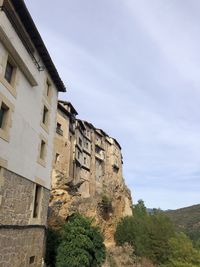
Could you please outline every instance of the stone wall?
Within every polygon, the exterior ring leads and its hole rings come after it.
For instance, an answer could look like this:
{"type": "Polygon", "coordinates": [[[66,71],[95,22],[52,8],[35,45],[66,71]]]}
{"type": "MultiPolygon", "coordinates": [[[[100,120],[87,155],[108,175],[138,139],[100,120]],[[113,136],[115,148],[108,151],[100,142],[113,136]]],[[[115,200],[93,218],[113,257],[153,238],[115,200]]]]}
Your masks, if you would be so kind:
{"type": "Polygon", "coordinates": [[[0,205],[0,267],[24,267],[28,266],[41,267],[42,259],[43,258],[44,244],[45,228],[47,215],[49,195],[49,190],[42,188],[41,198],[39,204],[39,214],[37,218],[33,218],[33,211],[35,191],[35,183],[5,169],[1,169],[0,182],[0,196],[1,200],[0,205]]]}
{"type": "Polygon", "coordinates": [[[45,233],[44,229],[37,228],[23,229],[4,229],[0,228],[0,267],[26,267],[30,266],[35,267],[41,267],[43,254],[44,234],[45,233]]]}
{"type": "MultiPolygon", "coordinates": [[[[0,224],[11,225],[9,224],[24,225],[29,224],[31,220],[33,204],[34,201],[35,183],[5,169],[4,170],[1,178],[0,189],[1,202],[0,207],[0,224]]],[[[40,215],[38,220],[35,220],[35,224],[46,225],[46,219],[47,215],[49,194],[49,190],[43,188],[43,193],[41,198],[40,207],[40,215]]]]}

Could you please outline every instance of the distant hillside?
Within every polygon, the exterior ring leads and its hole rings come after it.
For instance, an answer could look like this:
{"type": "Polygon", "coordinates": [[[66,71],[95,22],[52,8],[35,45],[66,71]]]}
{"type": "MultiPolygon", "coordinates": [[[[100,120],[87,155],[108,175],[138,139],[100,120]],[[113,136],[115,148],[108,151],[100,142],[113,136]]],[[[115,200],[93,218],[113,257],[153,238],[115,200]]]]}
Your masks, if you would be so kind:
{"type": "Polygon", "coordinates": [[[177,230],[188,231],[196,229],[200,230],[200,204],[196,205],[195,205],[179,209],[175,210],[170,210],[164,212],[171,218],[171,219],[174,223],[177,230]]]}

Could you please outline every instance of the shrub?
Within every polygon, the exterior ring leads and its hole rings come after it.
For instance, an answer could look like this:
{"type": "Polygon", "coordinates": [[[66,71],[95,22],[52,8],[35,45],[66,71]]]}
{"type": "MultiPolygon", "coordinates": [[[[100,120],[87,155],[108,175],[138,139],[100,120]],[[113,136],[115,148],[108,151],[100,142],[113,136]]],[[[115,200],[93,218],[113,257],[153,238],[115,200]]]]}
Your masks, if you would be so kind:
{"type": "Polygon", "coordinates": [[[56,267],[92,267],[101,266],[105,259],[105,247],[103,243],[103,237],[98,228],[92,226],[92,221],[86,218],[79,214],[75,214],[70,217],[68,222],[64,226],[62,232],[62,240],[58,248],[57,252],[56,263],[56,267]]]}

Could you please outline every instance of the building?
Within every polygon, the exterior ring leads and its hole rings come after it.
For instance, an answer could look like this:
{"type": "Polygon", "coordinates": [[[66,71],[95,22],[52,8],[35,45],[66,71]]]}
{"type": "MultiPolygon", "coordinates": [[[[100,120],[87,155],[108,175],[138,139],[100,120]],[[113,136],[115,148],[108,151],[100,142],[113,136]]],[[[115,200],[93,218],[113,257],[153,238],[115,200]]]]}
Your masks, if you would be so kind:
{"type": "Polygon", "coordinates": [[[50,205],[49,224],[52,226],[57,226],[65,221],[73,212],[80,212],[87,216],[95,217],[98,224],[101,225],[104,232],[111,231],[106,237],[109,241],[113,242],[113,234],[115,230],[116,223],[121,217],[132,214],[131,206],[132,202],[130,192],[125,185],[122,172],[122,157],[121,148],[118,142],[113,138],[109,136],[103,130],[95,128],[91,123],[76,118],[77,113],[71,103],[64,101],[58,101],[57,124],[57,131],[54,143],[54,157],[55,157],[52,176],[52,187],[50,205]],[[101,200],[106,198],[111,200],[113,208],[112,212],[105,217],[101,217],[101,200]]]}
{"type": "Polygon", "coordinates": [[[53,149],[56,121],[58,91],[65,92],[65,88],[36,27],[27,9],[23,0],[0,0],[0,117],[0,267],[24,267],[28,266],[41,267],[44,250],[44,242],[49,195],[51,184],[52,165],[54,160],[53,149]]]}
{"type": "Polygon", "coordinates": [[[52,190],[67,183],[72,182],[75,184],[81,183],[78,192],[85,198],[102,191],[103,184],[104,180],[108,181],[113,175],[119,181],[123,182],[122,167],[122,159],[121,148],[118,142],[113,138],[107,135],[103,130],[95,128],[91,123],[76,118],[77,112],[70,102],[63,101],[58,101],[57,122],[57,128],[54,143],[54,155],[55,159],[53,168],[52,183],[52,190]]]}

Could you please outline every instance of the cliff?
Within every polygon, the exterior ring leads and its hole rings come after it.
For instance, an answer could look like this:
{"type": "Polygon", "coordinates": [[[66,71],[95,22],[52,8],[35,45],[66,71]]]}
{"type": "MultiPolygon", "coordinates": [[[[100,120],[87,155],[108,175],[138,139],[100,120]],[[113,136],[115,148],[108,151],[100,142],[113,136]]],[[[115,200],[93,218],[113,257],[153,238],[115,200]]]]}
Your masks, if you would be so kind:
{"type": "Polygon", "coordinates": [[[132,214],[132,201],[130,192],[125,184],[122,173],[122,161],[121,148],[118,142],[113,138],[108,136],[104,131],[97,129],[90,123],[76,119],[77,112],[70,103],[62,101],[58,102],[57,125],[57,133],[55,139],[55,159],[52,177],[52,186],[49,217],[48,224],[54,227],[57,227],[64,223],[71,214],[78,212],[94,219],[94,223],[100,226],[104,234],[105,238],[106,244],[110,245],[114,243],[113,237],[117,223],[121,217],[132,214]]]}

